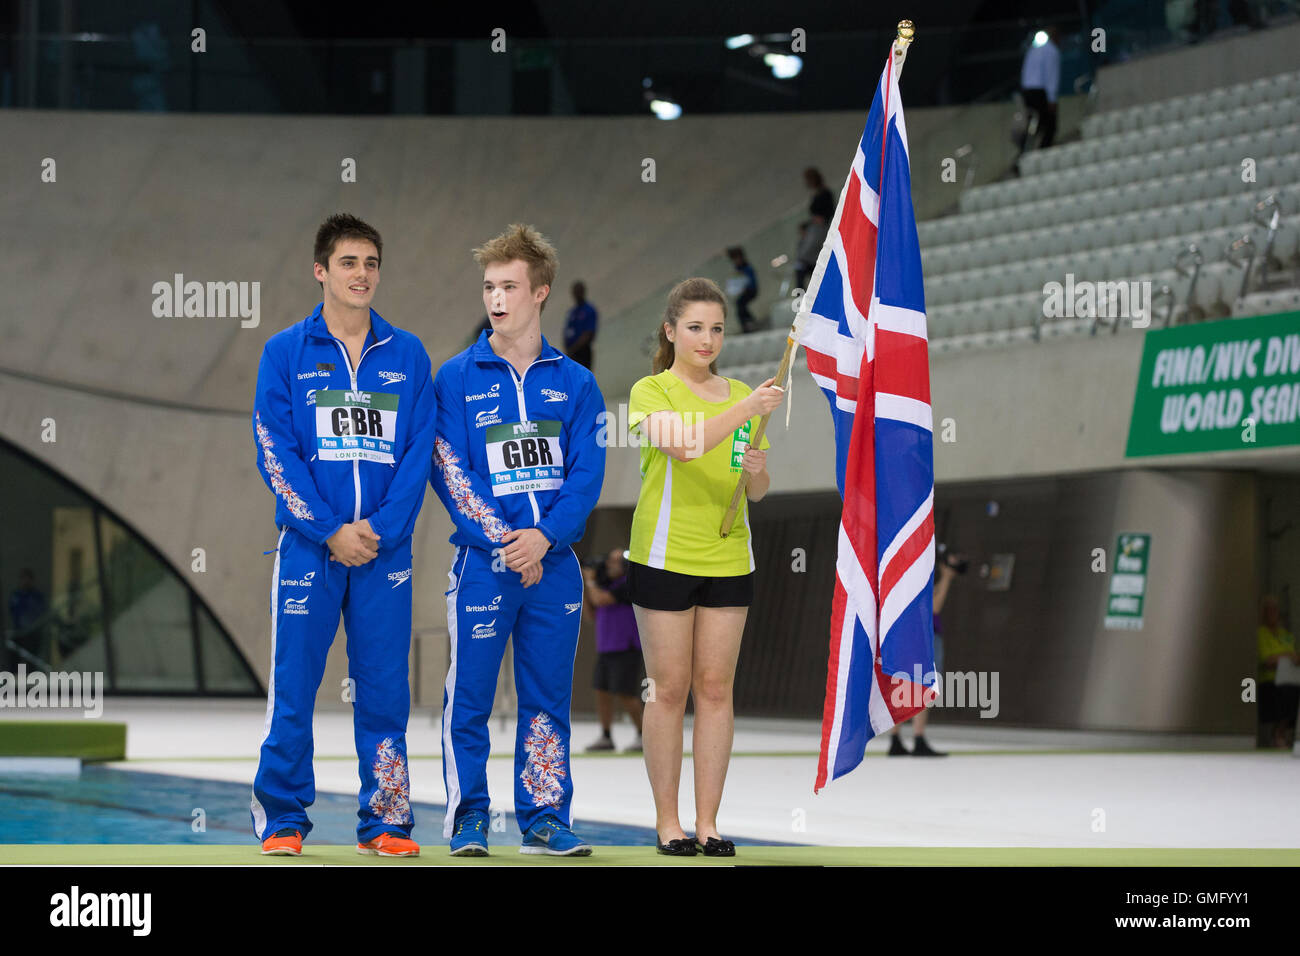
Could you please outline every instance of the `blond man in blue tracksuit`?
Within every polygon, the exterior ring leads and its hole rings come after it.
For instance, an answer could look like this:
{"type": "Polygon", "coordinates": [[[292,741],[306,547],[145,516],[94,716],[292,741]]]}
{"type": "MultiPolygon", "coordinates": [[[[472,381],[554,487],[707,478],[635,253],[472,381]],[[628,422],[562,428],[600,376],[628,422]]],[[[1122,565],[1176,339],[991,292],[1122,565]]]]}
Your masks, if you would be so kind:
{"type": "Polygon", "coordinates": [[[258,469],[275,495],[279,536],[271,585],[272,665],[266,722],[251,804],[254,828],[266,854],[298,855],[311,826],[306,809],[314,802],[312,715],[327,656],[342,614],[346,633],[360,783],[357,851],[382,856],[415,856],[405,738],[409,709],[408,663],[411,626],[411,533],[424,496],[431,463],[435,403],[429,357],[417,337],[393,327],[369,307],[379,282],[382,241],[377,231],[357,218],[338,214],[327,219],[316,236],[314,271],[324,298],[310,316],[271,337],[261,357],[253,417],[258,469]]]}
{"type": "Polygon", "coordinates": [[[569,756],[573,661],[579,634],[583,587],[580,563],[571,545],[579,540],[604,483],[605,449],[597,438],[606,408],[592,373],[551,346],[540,333],[540,314],[556,275],[556,254],[550,244],[531,226],[514,226],[474,252],[483,270],[483,296],[491,327],[469,348],[446,362],[436,375],[437,425],[431,483],[453,520],[456,551],[446,593],[451,655],[443,709],[443,762],[448,801],[444,830],[454,855],[486,855],[489,801],[487,788],[488,724],[507,638],[512,638],[518,707],[514,795],[516,819],[524,838],[521,852],[588,856],[592,849],[572,833],[570,808],[573,786],[569,756]]]}

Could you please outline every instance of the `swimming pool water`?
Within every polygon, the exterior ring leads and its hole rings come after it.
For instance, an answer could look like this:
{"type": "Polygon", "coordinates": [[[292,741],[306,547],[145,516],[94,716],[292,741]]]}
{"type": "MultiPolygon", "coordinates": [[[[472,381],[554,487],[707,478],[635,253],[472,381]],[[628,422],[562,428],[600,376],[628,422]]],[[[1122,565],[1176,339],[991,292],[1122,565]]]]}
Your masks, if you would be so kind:
{"type": "MultiPolygon", "coordinates": [[[[246,784],[92,766],[84,766],[79,776],[0,774],[0,844],[256,844],[249,807],[250,787],[246,784]],[[202,810],[203,829],[196,829],[197,810],[202,810]]],[[[319,792],[309,812],[314,828],[308,839],[321,844],[350,844],[356,840],[357,804],[355,796],[319,792]]],[[[578,819],[574,825],[575,832],[592,845],[654,845],[654,829],[578,819]]],[[[440,844],[445,804],[412,803],[415,825],[412,836],[419,843],[440,844]]],[[[512,813],[503,814],[504,831],[488,834],[494,845],[518,846],[522,839],[512,813]]],[[[736,845],[784,845],[767,841],[735,839],[736,845]]]]}

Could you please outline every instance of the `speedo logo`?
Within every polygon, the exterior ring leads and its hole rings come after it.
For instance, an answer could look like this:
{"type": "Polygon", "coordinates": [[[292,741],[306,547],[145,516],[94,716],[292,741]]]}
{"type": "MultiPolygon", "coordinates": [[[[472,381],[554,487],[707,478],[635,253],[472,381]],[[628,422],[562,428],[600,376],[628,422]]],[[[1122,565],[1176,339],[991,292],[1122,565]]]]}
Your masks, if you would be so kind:
{"type": "Polygon", "coordinates": [[[305,605],[309,598],[309,594],[297,599],[291,598],[286,599],[282,609],[284,614],[289,615],[307,615],[309,612],[305,605]]]}
{"type": "Polygon", "coordinates": [[[574,603],[565,603],[566,615],[578,610],[582,607],[581,602],[574,603]]]}
{"type": "Polygon", "coordinates": [[[502,595],[498,595],[492,599],[492,603],[488,605],[465,605],[465,612],[476,612],[499,611],[502,595]]]}
{"type": "Polygon", "coordinates": [[[471,639],[483,639],[494,638],[497,633],[494,628],[495,622],[495,618],[493,621],[483,624],[474,625],[471,631],[471,639]]]}
{"type": "Polygon", "coordinates": [[[500,383],[498,382],[493,384],[488,391],[465,395],[465,401],[468,402],[489,399],[498,399],[500,396],[499,391],[500,387],[500,383]]]}
{"type": "Polygon", "coordinates": [[[410,578],[412,572],[409,568],[404,570],[392,572],[387,575],[388,580],[394,582],[393,587],[395,589],[410,578]]]}
{"type": "Polygon", "coordinates": [[[311,587],[316,571],[306,573],[301,579],[280,579],[279,584],[283,587],[311,587]]]}
{"type": "Polygon", "coordinates": [[[502,422],[501,417],[497,414],[500,406],[498,405],[491,409],[478,412],[475,417],[476,427],[480,428],[492,424],[497,424],[502,422]]]}
{"type": "Polygon", "coordinates": [[[393,384],[405,381],[407,377],[405,373],[389,371],[378,371],[378,377],[386,383],[393,384]]]}
{"type": "Polygon", "coordinates": [[[567,393],[547,388],[542,388],[541,393],[546,396],[546,402],[556,402],[567,401],[568,397],[567,393]]]}

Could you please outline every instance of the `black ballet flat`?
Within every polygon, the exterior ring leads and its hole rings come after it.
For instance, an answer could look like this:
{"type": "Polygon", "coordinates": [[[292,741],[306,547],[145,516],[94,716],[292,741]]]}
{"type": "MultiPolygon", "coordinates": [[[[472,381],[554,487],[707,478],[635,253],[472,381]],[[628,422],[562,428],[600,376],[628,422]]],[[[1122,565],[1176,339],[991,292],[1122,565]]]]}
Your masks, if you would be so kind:
{"type": "Polygon", "coordinates": [[[703,847],[703,853],[706,856],[725,857],[735,857],[735,846],[732,841],[709,837],[703,847]]]}
{"type": "Polygon", "coordinates": [[[658,853],[671,856],[693,856],[697,854],[697,842],[692,838],[687,837],[669,841],[665,844],[658,844],[657,849],[658,853]]]}

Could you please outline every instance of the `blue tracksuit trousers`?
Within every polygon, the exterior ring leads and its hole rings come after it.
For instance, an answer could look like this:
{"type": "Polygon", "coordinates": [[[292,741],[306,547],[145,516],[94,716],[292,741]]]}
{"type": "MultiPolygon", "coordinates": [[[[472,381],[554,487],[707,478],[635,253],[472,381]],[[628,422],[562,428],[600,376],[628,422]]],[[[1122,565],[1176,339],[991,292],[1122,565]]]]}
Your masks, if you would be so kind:
{"type": "Polygon", "coordinates": [[[451,660],[445,688],[442,727],[444,777],[449,801],[443,835],[450,838],[457,818],[471,809],[489,813],[486,763],[489,753],[488,725],[507,639],[512,639],[518,711],[514,768],[516,821],[524,833],[548,814],[569,826],[573,784],[569,758],[573,664],[579,636],[583,583],[579,561],[570,546],[548,553],[542,558],[543,576],[538,583],[524,589],[519,573],[505,567],[504,560],[483,548],[459,546],[454,559],[446,593],[451,660]]]}
{"type": "Polygon", "coordinates": [[[359,778],[358,842],[366,842],[389,830],[410,836],[413,820],[410,804],[405,735],[410,707],[408,673],[411,627],[411,552],[409,538],[356,569],[329,560],[329,547],[312,542],[291,528],[280,533],[271,592],[273,664],[266,721],[251,805],[255,831],[261,840],[284,828],[298,829],[305,837],[312,828],[306,810],[314,801],[312,716],[327,657],[342,615],[346,634],[359,778]]]}

